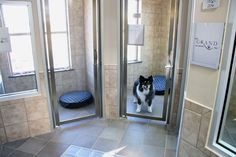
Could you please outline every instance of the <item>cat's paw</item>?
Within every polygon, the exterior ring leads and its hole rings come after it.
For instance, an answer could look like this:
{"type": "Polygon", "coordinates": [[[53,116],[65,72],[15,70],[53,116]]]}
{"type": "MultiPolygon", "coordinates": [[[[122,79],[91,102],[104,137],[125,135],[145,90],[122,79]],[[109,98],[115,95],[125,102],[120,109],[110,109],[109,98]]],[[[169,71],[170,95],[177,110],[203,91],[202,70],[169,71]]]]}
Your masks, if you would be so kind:
{"type": "Polygon", "coordinates": [[[148,112],[151,113],[152,113],[152,106],[149,106],[148,108],[148,112]]]}
{"type": "Polygon", "coordinates": [[[137,111],[138,113],[141,112],[141,105],[137,105],[136,113],[137,111]]]}
{"type": "Polygon", "coordinates": [[[137,98],[134,98],[133,101],[133,103],[137,103],[137,98]]]}

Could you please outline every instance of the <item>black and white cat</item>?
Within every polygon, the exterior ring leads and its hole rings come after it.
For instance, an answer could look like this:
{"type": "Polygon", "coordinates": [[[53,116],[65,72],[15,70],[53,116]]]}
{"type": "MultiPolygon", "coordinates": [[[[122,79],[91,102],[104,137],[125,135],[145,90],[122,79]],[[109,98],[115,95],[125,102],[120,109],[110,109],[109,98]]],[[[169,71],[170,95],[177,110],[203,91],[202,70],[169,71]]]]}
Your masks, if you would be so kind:
{"type": "Polygon", "coordinates": [[[135,97],[135,102],[137,102],[137,107],[136,112],[140,112],[141,111],[141,107],[142,103],[148,105],[148,112],[152,113],[152,101],[155,95],[155,93],[153,85],[153,78],[154,77],[150,76],[147,78],[146,78],[141,75],[140,76],[138,81],[135,81],[133,88],[133,94],[135,97]]]}

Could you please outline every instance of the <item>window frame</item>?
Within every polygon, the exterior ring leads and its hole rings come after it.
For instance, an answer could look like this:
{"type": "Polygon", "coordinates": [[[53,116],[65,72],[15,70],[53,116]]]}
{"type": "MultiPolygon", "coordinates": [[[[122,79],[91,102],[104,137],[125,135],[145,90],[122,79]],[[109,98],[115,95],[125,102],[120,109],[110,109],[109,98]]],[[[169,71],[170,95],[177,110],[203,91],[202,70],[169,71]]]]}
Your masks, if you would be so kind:
{"type": "MultiPolygon", "coordinates": [[[[44,30],[45,30],[44,34],[45,36],[49,33],[50,33],[52,37],[53,34],[65,34],[67,38],[67,42],[66,40],[68,46],[67,49],[68,56],[68,60],[69,66],[67,67],[63,67],[55,68],[55,65],[53,65],[54,71],[57,72],[61,72],[71,70],[73,70],[73,68],[71,54],[71,49],[70,38],[69,19],[68,4],[68,0],[63,0],[65,5],[63,6],[65,6],[64,11],[65,11],[65,15],[66,19],[65,18],[66,24],[66,30],[64,31],[54,31],[50,30],[50,32],[46,32],[47,28],[46,30],[46,23],[44,20],[44,30]]],[[[52,49],[52,53],[54,56],[54,52],[52,49]]],[[[46,5],[43,5],[43,6],[44,7],[46,5]]],[[[44,3],[44,0],[42,2],[44,3]]],[[[48,56],[48,51],[47,54],[48,56]]],[[[45,10],[44,8],[43,10],[45,10]]],[[[48,67],[50,67],[49,65],[48,67]]],[[[45,16],[45,13],[44,14],[45,16]]],[[[49,64],[49,61],[48,62],[49,64]]]]}
{"type": "Polygon", "coordinates": [[[215,153],[221,156],[228,157],[236,156],[235,152],[232,151],[228,148],[226,143],[219,142],[222,127],[224,124],[225,116],[226,116],[225,112],[229,106],[229,103],[232,90],[232,80],[235,76],[236,77],[235,73],[236,67],[236,33],[235,35],[236,29],[236,22],[234,19],[236,16],[236,10],[232,7],[236,5],[236,1],[232,1],[229,5],[228,19],[227,19],[225,28],[226,28],[224,40],[225,41],[222,50],[224,52],[221,57],[222,57],[221,61],[222,61],[219,72],[220,76],[218,82],[218,86],[216,96],[215,106],[213,111],[212,114],[212,122],[210,127],[209,128],[209,135],[206,147],[211,150],[215,153]]]}
{"type": "Polygon", "coordinates": [[[31,2],[25,1],[5,1],[0,3],[0,7],[2,22],[2,24],[5,28],[4,16],[2,10],[2,5],[6,5],[21,6],[26,6],[28,11],[29,23],[30,32],[28,33],[9,33],[9,36],[18,36],[29,35],[31,40],[32,51],[33,61],[33,65],[34,71],[24,71],[21,73],[14,73],[13,67],[12,65],[13,63],[11,59],[10,52],[8,53],[7,54],[9,65],[10,76],[8,77],[15,77],[22,76],[35,75],[35,72],[37,68],[37,61],[36,52],[35,35],[33,19],[33,15],[32,6],[31,2]]]}
{"type": "MultiPolygon", "coordinates": [[[[139,46],[131,45],[127,45],[127,63],[130,64],[138,63],[142,63],[141,58],[141,47],[139,46]],[[135,46],[136,49],[135,54],[135,60],[129,60],[128,55],[129,51],[128,53],[128,47],[130,46],[135,46]]],[[[136,11],[135,15],[136,13],[136,15],[140,14],[140,17],[135,17],[136,19],[136,23],[134,24],[141,24],[141,16],[140,3],[143,1],[141,0],[135,0],[137,4],[136,11]]],[[[129,26],[129,23],[128,24],[129,26]]]]}
{"type": "MultiPolygon", "coordinates": [[[[1,19],[4,21],[0,21],[1,22],[0,25],[5,26],[4,20],[3,19],[2,8],[2,4],[13,5],[26,5],[28,9],[29,22],[31,34],[32,53],[34,65],[34,73],[32,74],[23,75],[9,76],[10,77],[21,77],[31,75],[35,75],[36,82],[36,88],[31,90],[28,90],[17,92],[2,94],[0,94],[0,102],[4,101],[15,100],[23,98],[31,97],[36,96],[42,95],[40,93],[41,90],[39,73],[39,69],[37,57],[36,38],[35,29],[34,20],[38,18],[34,13],[33,15],[33,6],[34,8],[37,2],[33,2],[24,0],[16,1],[17,0],[12,0],[10,1],[6,1],[0,2],[0,13],[1,19]]],[[[7,56],[9,60],[10,58],[9,53],[7,56]]]]}

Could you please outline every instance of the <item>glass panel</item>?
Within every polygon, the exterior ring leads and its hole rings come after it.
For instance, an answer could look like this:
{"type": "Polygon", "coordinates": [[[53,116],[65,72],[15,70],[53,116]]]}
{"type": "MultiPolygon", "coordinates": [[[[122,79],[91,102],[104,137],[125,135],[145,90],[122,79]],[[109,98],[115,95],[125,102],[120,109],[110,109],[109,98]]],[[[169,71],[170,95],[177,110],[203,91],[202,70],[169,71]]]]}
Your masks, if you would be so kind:
{"type": "Polygon", "coordinates": [[[27,6],[17,5],[18,6],[10,5],[2,5],[3,13],[4,18],[5,26],[9,28],[9,32],[10,34],[17,33],[30,33],[30,29],[28,13],[28,8],[27,6]]]}
{"type": "Polygon", "coordinates": [[[50,19],[51,27],[51,32],[66,31],[67,29],[66,24],[67,26],[66,18],[67,20],[66,15],[66,11],[65,0],[49,0],[50,19]]]}
{"type": "Polygon", "coordinates": [[[229,98],[228,96],[229,100],[228,105],[229,105],[224,114],[225,114],[224,119],[225,123],[222,125],[221,136],[219,140],[219,142],[228,148],[235,151],[233,152],[236,152],[235,149],[236,151],[236,75],[236,71],[234,71],[234,79],[231,80],[232,86],[232,88],[230,92],[227,93],[230,93],[229,98]]]}
{"type": "Polygon", "coordinates": [[[137,0],[128,0],[128,24],[137,24],[137,18],[133,17],[135,16],[133,15],[137,13],[137,0]]]}
{"type": "Polygon", "coordinates": [[[127,55],[128,61],[137,61],[137,46],[129,45],[128,46],[127,51],[127,55]]]}
{"type": "Polygon", "coordinates": [[[144,45],[138,47],[134,45],[127,45],[127,61],[136,60],[140,60],[143,61],[138,63],[132,64],[127,64],[127,92],[126,111],[127,115],[134,116],[164,120],[165,116],[165,106],[164,101],[166,82],[166,74],[165,67],[167,60],[168,54],[166,50],[166,46],[169,41],[168,39],[170,15],[171,12],[170,1],[166,2],[154,3],[150,1],[136,0],[128,0],[128,24],[142,24],[145,28],[144,45]],[[141,17],[140,18],[132,16],[137,13],[141,13],[141,17]],[[161,28],[165,28],[166,29],[160,32],[161,28]],[[161,9],[160,6],[161,4],[163,8],[167,9],[161,9]],[[165,19],[161,18],[165,15],[165,19]],[[145,79],[140,77],[142,75],[145,79]]]}
{"type": "Polygon", "coordinates": [[[31,37],[28,35],[22,35],[18,36],[11,36],[11,42],[12,52],[10,52],[11,65],[13,74],[20,74],[28,72],[33,72],[34,70],[34,65],[33,61],[32,48],[31,37]],[[23,45],[25,46],[22,46],[23,45]]]}
{"type": "Polygon", "coordinates": [[[54,63],[54,69],[67,68],[69,68],[70,64],[69,63],[69,55],[68,50],[67,35],[66,33],[62,33],[56,34],[57,33],[52,33],[51,38],[52,36],[52,47],[54,63]]]}
{"type": "Polygon", "coordinates": [[[11,96],[17,97],[19,95],[17,94],[24,95],[32,94],[32,90],[36,95],[37,89],[37,84],[35,70],[33,54],[33,46],[31,38],[31,33],[29,14],[28,9],[32,9],[25,3],[19,3],[21,2],[13,3],[15,2],[5,4],[1,1],[0,5],[2,5],[3,20],[8,28],[9,28],[11,45],[12,51],[8,53],[1,53],[0,56],[0,97],[11,96]]]}
{"type": "MultiPolygon", "coordinates": [[[[73,120],[96,114],[95,104],[94,99],[95,101],[94,70],[94,59],[93,48],[91,45],[95,39],[93,39],[93,26],[90,24],[93,24],[93,18],[94,17],[90,16],[92,11],[93,5],[92,1],[84,1],[84,5],[81,5],[81,1],[68,1],[68,9],[65,5],[65,0],[49,0],[49,3],[51,11],[49,12],[51,29],[52,29],[51,37],[52,49],[52,54],[54,65],[54,70],[55,80],[50,80],[49,82],[52,87],[55,86],[56,90],[55,93],[51,93],[51,95],[56,95],[56,98],[51,97],[50,99],[54,99],[55,104],[55,109],[54,113],[56,117],[61,122],[73,120]],[[78,102],[83,100],[79,96],[86,96],[85,91],[90,92],[93,98],[93,101],[86,101],[83,103],[78,102]],[[74,15],[76,14],[79,17],[86,16],[84,23],[80,23],[81,18],[68,17],[70,21],[66,20],[67,16],[74,15]],[[66,22],[71,22],[79,25],[73,26],[66,22]],[[68,68],[72,66],[74,69],[66,70],[63,68],[68,68]],[[87,5],[92,5],[86,9],[82,7],[87,5]],[[66,15],[66,8],[71,14],[66,15]],[[77,28],[84,27],[84,30],[77,28]],[[78,11],[78,8],[84,11],[78,11]],[[81,47],[80,45],[84,45],[86,47],[81,47]],[[58,100],[63,97],[62,101],[58,100]],[[69,29],[66,28],[67,24],[69,29]],[[62,102],[64,99],[64,103],[62,102]]],[[[53,71],[48,71],[51,76],[53,71]]],[[[44,7],[44,13],[46,13],[45,6],[44,7]]],[[[47,36],[45,32],[45,37],[47,41],[47,36]]],[[[49,58],[47,58],[47,59],[49,63],[49,58]]]]}

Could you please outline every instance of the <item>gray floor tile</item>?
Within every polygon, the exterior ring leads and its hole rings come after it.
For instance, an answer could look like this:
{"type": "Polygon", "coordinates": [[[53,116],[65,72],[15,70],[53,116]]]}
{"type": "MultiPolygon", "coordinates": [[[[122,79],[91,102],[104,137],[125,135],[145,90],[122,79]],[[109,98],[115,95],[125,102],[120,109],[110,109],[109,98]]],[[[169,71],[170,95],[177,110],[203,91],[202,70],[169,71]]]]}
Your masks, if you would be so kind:
{"type": "Polygon", "coordinates": [[[2,145],[0,148],[0,157],[6,157],[13,153],[15,150],[11,148],[6,147],[2,145]]]}
{"type": "Polygon", "coordinates": [[[147,128],[147,123],[140,123],[134,122],[130,122],[128,125],[127,131],[128,130],[135,130],[136,131],[145,132],[147,128]]]}
{"type": "Polygon", "coordinates": [[[63,130],[55,134],[54,136],[50,141],[52,142],[66,144],[71,144],[75,137],[76,137],[78,133],[77,131],[73,129],[74,130],[63,130]]]}
{"type": "Polygon", "coordinates": [[[175,157],[176,153],[176,150],[170,149],[172,150],[166,149],[165,152],[165,157],[175,157]]]}
{"type": "Polygon", "coordinates": [[[108,152],[115,151],[118,146],[119,146],[119,142],[118,141],[110,140],[111,139],[98,138],[96,142],[92,148],[96,150],[102,151],[104,152],[108,152]]]}
{"type": "Polygon", "coordinates": [[[139,123],[143,123],[147,124],[151,121],[148,119],[141,118],[135,117],[127,117],[127,118],[130,124],[131,121],[131,123],[134,122],[139,123]]]}
{"type": "Polygon", "coordinates": [[[90,155],[89,157],[104,157],[103,154],[104,156],[104,152],[99,151],[95,150],[93,150],[90,155]]]}
{"type": "Polygon", "coordinates": [[[62,156],[76,156],[76,155],[81,149],[81,147],[73,146],[75,145],[70,145],[63,154],[62,156]]]}
{"type": "Polygon", "coordinates": [[[86,135],[83,135],[79,136],[75,137],[75,138],[72,142],[71,144],[74,145],[83,147],[90,148],[94,145],[97,139],[97,137],[95,136],[86,135]]]}
{"type": "Polygon", "coordinates": [[[69,146],[68,144],[64,144],[58,143],[49,142],[37,155],[37,157],[60,157],[60,156],[69,146]]]}
{"type": "Polygon", "coordinates": [[[36,138],[47,141],[51,140],[55,134],[55,132],[51,132],[49,133],[48,133],[36,136],[35,138],[36,138]]]}
{"type": "Polygon", "coordinates": [[[33,157],[33,155],[28,153],[22,152],[17,150],[14,152],[9,156],[7,157],[33,157]]]}
{"type": "Polygon", "coordinates": [[[146,132],[147,134],[152,133],[157,134],[155,133],[162,134],[167,134],[167,131],[164,125],[150,124],[148,124],[146,132]]]}
{"type": "Polygon", "coordinates": [[[163,147],[164,149],[166,142],[166,135],[160,134],[147,134],[144,138],[144,145],[148,145],[152,146],[163,147]]]}
{"type": "Polygon", "coordinates": [[[17,150],[31,154],[35,154],[34,155],[38,153],[45,145],[47,142],[47,141],[34,138],[31,138],[28,140],[19,147],[18,146],[17,150]]]}
{"type": "Polygon", "coordinates": [[[97,126],[103,127],[107,127],[109,124],[109,120],[102,118],[94,118],[94,119],[89,121],[87,124],[97,126]]]}
{"type": "Polygon", "coordinates": [[[89,157],[91,153],[91,150],[89,149],[83,148],[82,147],[78,153],[76,153],[76,157],[89,157]]]}
{"type": "Polygon", "coordinates": [[[131,144],[127,145],[121,144],[118,151],[117,152],[118,155],[120,155],[128,157],[139,157],[140,153],[139,154],[140,146],[141,145],[129,145],[131,144]]]}
{"type": "Polygon", "coordinates": [[[15,149],[22,145],[23,143],[29,139],[30,138],[25,138],[27,139],[16,140],[18,141],[9,142],[5,144],[4,145],[4,146],[15,149]]]}
{"type": "Polygon", "coordinates": [[[140,157],[164,157],[165,150],[166,149],[157,147],[151,146],[142,146],[140,149],[140,157]]]}
{"type": "Polygon", "coordinates": [[[88,135],[99,136],[101,134],[105,127],[101,126],[87,125],[81,125],[83,126],[79,126],[77,129],[78,135],[88,135]]]}
{"type": "Polygon", "coordinates": [[[108,139],[113,140],[120,141],[122,138],[125,132],[125,130],[123,129],[111,127],[106,127],[103,131],[99,137],[108,139]]]}
{"type": "Polygon", "coordinates": [[[134,130],[127,130],[124,134],[124,135],[120,143],[123,144],[130,145],[128,144],[136,145],[134,144],[139,145],[140,145],[144,143],[144,140],[145,136],[148,136],[142,132],[134,130]]]}
{"type": "Polygon", "coordinates": [[[166,138],[166,147],[165,145],[166,149],[171,149],[175,150],[177,145],[177,137],[175,136],[167,135],[166,138]]]}
{"type": "Polygon", "coordinates": [[[117,128],[120,129],[126,129],[128,126],[128,121],[124,119],[121,119],[117,120],[109,120],[108,126],[111,127],[117,128]]]}

